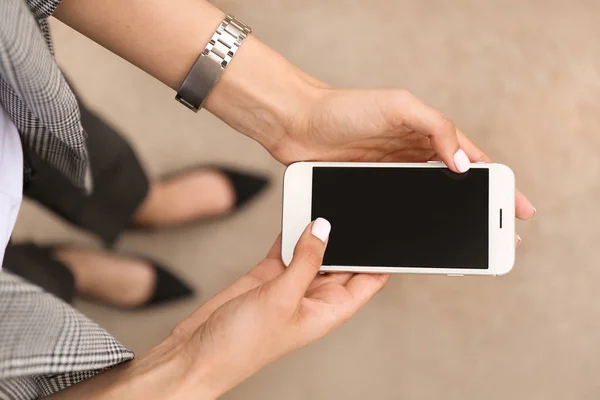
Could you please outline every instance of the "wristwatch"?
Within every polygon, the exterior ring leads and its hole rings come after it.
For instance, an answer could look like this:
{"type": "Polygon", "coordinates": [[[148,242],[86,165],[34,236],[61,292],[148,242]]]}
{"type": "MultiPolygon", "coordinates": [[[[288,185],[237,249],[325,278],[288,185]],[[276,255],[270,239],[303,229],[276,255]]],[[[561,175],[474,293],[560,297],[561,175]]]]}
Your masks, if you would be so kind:
{"type": "Polygon", "coordinates": [[[188,73],[175,97],[175,99],[195,112],[199,110],[210,92],[221,76],[223,72],[245,39],[251,32],[251,28],[238,19],[233,16],[227,15],[216,30],[211,39],[188,73]]]}

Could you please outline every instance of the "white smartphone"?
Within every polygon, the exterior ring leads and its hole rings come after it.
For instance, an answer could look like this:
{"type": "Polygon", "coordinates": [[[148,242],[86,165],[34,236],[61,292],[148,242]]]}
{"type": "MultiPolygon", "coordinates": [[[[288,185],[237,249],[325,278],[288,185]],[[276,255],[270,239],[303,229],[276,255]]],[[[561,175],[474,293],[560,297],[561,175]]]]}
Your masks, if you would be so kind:
{"type": "Polygon", "coordinates": [[[332,227],[321,271],[343,271],[385,273],[432,273],[456,276],[467,275],[501,275],[510,271],[514,263],[515,251],[515,179],[512,170],[505,165],[494,163],[474,163],[468,172],[461,174],[454,173],[441,162],[417,163],[375,163],[301,162],[290,165],[285,172],[283,194],[282,253],[283,262],[289,266],[295,246],[306,225],[319,216],[331,221],[332,227]]]}

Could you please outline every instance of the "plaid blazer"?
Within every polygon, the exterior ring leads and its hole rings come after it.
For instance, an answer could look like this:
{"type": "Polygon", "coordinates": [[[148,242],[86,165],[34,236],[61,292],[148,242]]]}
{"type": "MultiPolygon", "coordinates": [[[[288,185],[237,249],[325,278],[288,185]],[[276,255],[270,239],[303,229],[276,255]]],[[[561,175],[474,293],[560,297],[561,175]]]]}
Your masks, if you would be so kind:
{"type": "MultiPolygon", "coordinates": [[[[91,191],[91,176],[88,166],[88,159],[85,144],[85,135],[81,124],[79,111],[76,99],[56,63],[54,57],[47,19],[59,5],[59,0],[3,0],[0,3],[0,104],[5,109],[20,133],[24,147],[28,150],[34,152],[65,175],[78,187],[91,191]]],[[[26,164],[25,171],[27,181],[32,171],[26,164]]]]}
{"type": "Polygon", "coordinates": [[[59,299],[9,273],[0,272],[0,399],[37,399],[50,395],[118,364],[133,359],[134,355],[109,334],[93,322],[59,299]]]}
{"type": "MultiPolygon", "coordinates": [[[[54,60],[47,19],[55,10],[61,0],[0,0],[0,106],[5,109],[20,133],[25,150],[34,152],[65,175],[77,186],[90,192],[91,184],[85,142],[77,101],[54,60]]],[[[104,330],[68,305],[38,288],[5,272],[0,272],[0,399],[37,399],[54,393],[113,366],[133,358],[133,354],[104,330]]],[[[25,164],[26,178],[32,170],[25,164]]]]}

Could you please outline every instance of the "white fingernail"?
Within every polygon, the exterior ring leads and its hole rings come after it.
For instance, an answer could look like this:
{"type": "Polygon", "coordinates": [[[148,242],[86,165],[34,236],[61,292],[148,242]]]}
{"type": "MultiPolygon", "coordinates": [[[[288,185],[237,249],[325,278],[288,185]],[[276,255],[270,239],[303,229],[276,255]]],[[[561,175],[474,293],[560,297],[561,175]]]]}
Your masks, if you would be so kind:
{"type": "Polygon", "coordinates": [[[521,242],[521,238],[517,233],[516,235],[516,245],[518,246],[521,242]]]}
{"type": "Polygon", "coordinates": [[[314,222],[311,229],[311,233],[318,238],[323,242],[326,242],[329,236],[331,230],[331,226],[330,222],[323,218],[318,217],[314,222]]]}
{"type": "Polygon", "coordinates": [[[465,152],[461,149],[459,149],[454,155],[454,161],[456,169],[460,172],[465,172],[469,170],[470,166],[470,161],[468,157],[465,152]]]}

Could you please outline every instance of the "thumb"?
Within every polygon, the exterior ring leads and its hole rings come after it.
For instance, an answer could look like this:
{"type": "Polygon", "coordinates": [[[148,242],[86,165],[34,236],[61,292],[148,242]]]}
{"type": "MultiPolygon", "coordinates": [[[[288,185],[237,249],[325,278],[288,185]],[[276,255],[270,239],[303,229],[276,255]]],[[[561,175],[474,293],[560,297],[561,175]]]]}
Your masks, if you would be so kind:
{"type": "Polygon", "coordinates": [[[295,298],[299,298],[303,297],[310,284],[313,280],[321,267],[328,237],[331,230],[331,225],[325,218],[318,218],[307,226],[295,247],[293,258],[288,268],[277,280],[274,284],[281,287],[287,294],[291,294],[295,298]]]}

